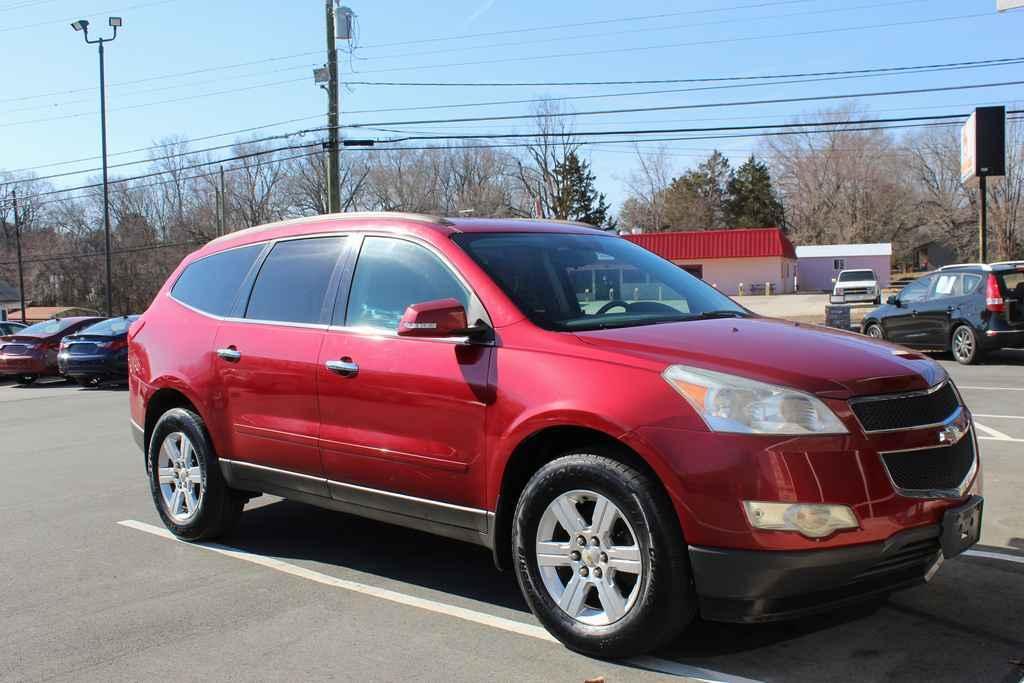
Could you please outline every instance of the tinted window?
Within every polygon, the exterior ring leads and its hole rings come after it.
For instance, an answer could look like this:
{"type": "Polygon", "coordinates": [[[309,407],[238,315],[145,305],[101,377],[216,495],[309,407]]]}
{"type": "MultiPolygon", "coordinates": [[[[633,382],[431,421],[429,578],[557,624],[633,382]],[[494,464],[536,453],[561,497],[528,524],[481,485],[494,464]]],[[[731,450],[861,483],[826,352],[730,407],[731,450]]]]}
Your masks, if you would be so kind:
{"type": "Polygon", "coordinates": [[[962,282],[961,286],[962,294],[967,295],[973,293],[982,280],[982,276],[975,274],[968,274],[970,273],[962,275],[962,282]]]}
{"type": "Polygon", "coordinates": [[[924,301],[928,295],[932,284],[934,280],[934,276],[925,276],[913,282],[905,287],[902,291],[899,296],[900,301],[904,303],[911,303],[924,301]]]}
{"type": "Polygon", "coordinates": [[[469,308],[469,293],[443,262],[428,249],[405,240],[377,237],[366,237],[361,250],[353,279],[345,320],[347,326],[367,326],[395,330],[406,308],[412,304],[439,299],[454,298],[469,308]]]}
{"type": "Polygon", "coordinates": [[[323,237],[280,242],[274,246],[261,267],[250,296],[245,317],[258,320],[303,323],[321,323],[324,299],[330,284],[331,277],[344,241],[344,237],[323,237]]]}
{"type": "Polygon", "coordinates": [[[840,282],[861,281],[876,280],[875,275],[873,271],[869,270],[858,270],[854,271],[846,271],[840,274],[838,281],[840,282]]]}
{"type": "Polygon", "coordinates": [[[74,325],[77,321],[69,319],[53,319],[31,325],[17,332],[19,334],[30,335],[44,337],[52,335],[62,331],[74,325]]]}
{"type": "Polygon", "coordinates": [[[187,267],[173,287],[170,293],[178,300],[197,309],[215,315],[224,316],[229,314],[239,287],[255,260],[263,248],[263,245],[252,245],[217,253],[194,262],[187,267]]]}
{"type": "Polygon", "coordinates": [[[471,255],[532,321],[546,329],[567,330],[597,329],[693,319],[706,315],[747,315],[744,310],[725,296],[675,265],[624,239],[602,235],[541,233],[476,234],[463,233],[452,238],[471,255]]]}
{"type": "Polygon", "coordinates": [[[130,325],[140,316],[132,315],[113,318],[103,321],[87,327],[80,334],[111,336],[126,334],[130,325]]]}

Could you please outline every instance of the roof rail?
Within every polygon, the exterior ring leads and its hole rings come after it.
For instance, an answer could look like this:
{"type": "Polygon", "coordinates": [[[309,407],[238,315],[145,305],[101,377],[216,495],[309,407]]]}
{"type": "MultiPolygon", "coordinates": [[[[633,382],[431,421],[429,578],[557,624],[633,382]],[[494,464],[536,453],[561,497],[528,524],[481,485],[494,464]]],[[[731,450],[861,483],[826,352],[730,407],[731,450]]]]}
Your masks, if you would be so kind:
{"type": "Polygon", "coordinates": [[[966,267],[975,267],[979,268],[983,270],[991,270],[990,264],[978,263],[960,263],[958,264],[951,264],[943,266],[938,269],[940,271],[950,269],[966,267]]]}
{"type": "Polygon", "coordinates": [[[352,220],[372,218],[390,218],[415,221],[437,225],[448,226],[454,225],[449,221],[442,217],[424,214],[405,212],[369,211],[365,212],[349,212],[333,213],[309,216],[274,222],[237,230],[212,239],[206,244],[216,244],[230,240],[240,235],[257,233],[289,225],[299,224],[329,220],[352,220]]]}
{"type": "Polygon", "coordinates": [[[1011,260],[1009,261],[1005,261],[995,262],[990,265],[1014,266],[1019,266],[1024,265],[1024,260],[1011,260]]]}

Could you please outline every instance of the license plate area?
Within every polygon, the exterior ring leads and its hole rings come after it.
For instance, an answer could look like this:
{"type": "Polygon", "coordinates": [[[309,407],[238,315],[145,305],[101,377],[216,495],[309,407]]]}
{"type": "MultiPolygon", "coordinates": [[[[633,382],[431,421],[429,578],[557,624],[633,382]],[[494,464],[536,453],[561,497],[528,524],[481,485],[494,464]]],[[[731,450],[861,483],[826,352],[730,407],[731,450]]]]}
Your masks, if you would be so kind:
{"type": "Polygon", "coordinates": [[[957,556],[979,541],[980,537],[983,507],[983,498],[979,496],[973,496],[966,504],[957,508],[948,510],[944,513],[942,526],[941,545],[944,557],[948,559],[957,556]]]}

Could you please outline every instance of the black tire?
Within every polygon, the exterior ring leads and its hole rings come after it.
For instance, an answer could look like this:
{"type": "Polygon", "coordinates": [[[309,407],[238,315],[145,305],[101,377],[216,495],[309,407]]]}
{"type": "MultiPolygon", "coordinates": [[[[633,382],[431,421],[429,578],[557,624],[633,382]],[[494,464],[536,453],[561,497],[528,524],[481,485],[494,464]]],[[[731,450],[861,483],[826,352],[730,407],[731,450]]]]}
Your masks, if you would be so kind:
{"type": "Polygon", "coordinates": [[[979,362],[983,359],[984,351],[980,347],[980,341],[975,331],[968,325],[962,324],[953,329],[950,339],[950,351],[957,362],[964,365],[971,365],[979,362]]]}
{"type": "MultiPolygon", "coordinates": [[[[611,658],[634,656],[654,649],[673,639],[697,614],[697,603],[684,541],[673,507],[657,481],[645,473],[613,459],[600,448],[566,454],[540,468],[529,481],[521,495],[514,516],[512,538],[515,568],[519,585],[532,611],[546,628],[568,648],[592,656],[611,658]],[[633,585],[639,584],[639,591],[623,617],[604,625],[585,624],[561,609],[546,587],[538,566],[536,540],[542,518],[550,503],[563,494],[580,490],[591,491],[605,497],[617,507],[632,532],[639,550],[642,573],[633,585]]],[[[587,588],[588,602],[598,591],[587,588]]],[[[571,577],[576,569],[566,568],[571,577]]]]}
{"type": "Polygon", "coordinates": [[[872,338],[881,340],[885,339],[884,331],[879,324],[875,323],[870,323],[865,329],[865,335],[872,338]]]}
{"type": "Polygon", "coordinates": [[[22,386],[27,386],[32,384],[39,378],[35,375],[27,374],[17,375],[15,379],[16,383],[22,386]]]}
{"type": "Polygon", "coordinates": [[[154,503],[164,525],[179,539],[192,541],[215,538],[230,532],[237,523],[247,497],[229,488],[223,478],[218,461],[202,419],[194,412],[181,408],[174,408],[163,414],[155,425],[150,441],[147,457],[147,466],[150,488],[154,503]],[[168,436],[176,433],[183,433],[190,442],[202,474],[204,488],[198,504],[198,510],[187,521],[177,521],[171,516],[159,482],[159,460],[161,447],[168,436]]]}
{"type": "Polygon", "coordinates": [[[100,382],[98,378],[94,377],[75,377],[71,379],[80,386],[83,387],[94,387],[99,386],[100,382]]]}

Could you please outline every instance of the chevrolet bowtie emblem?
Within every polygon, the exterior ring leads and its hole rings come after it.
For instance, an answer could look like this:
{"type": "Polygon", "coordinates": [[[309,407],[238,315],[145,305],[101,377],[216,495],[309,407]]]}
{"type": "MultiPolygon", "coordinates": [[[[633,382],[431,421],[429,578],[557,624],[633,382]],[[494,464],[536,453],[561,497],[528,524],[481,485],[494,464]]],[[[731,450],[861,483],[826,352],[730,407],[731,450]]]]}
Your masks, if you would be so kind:
{"type": "Polygon", "coordinates": [[[963,436],[965,432],[962,428],[956,425],[948,425],[939,432],[938,437],[939,444],[947,444],[951,445],[957,443],[963,436]]]}

